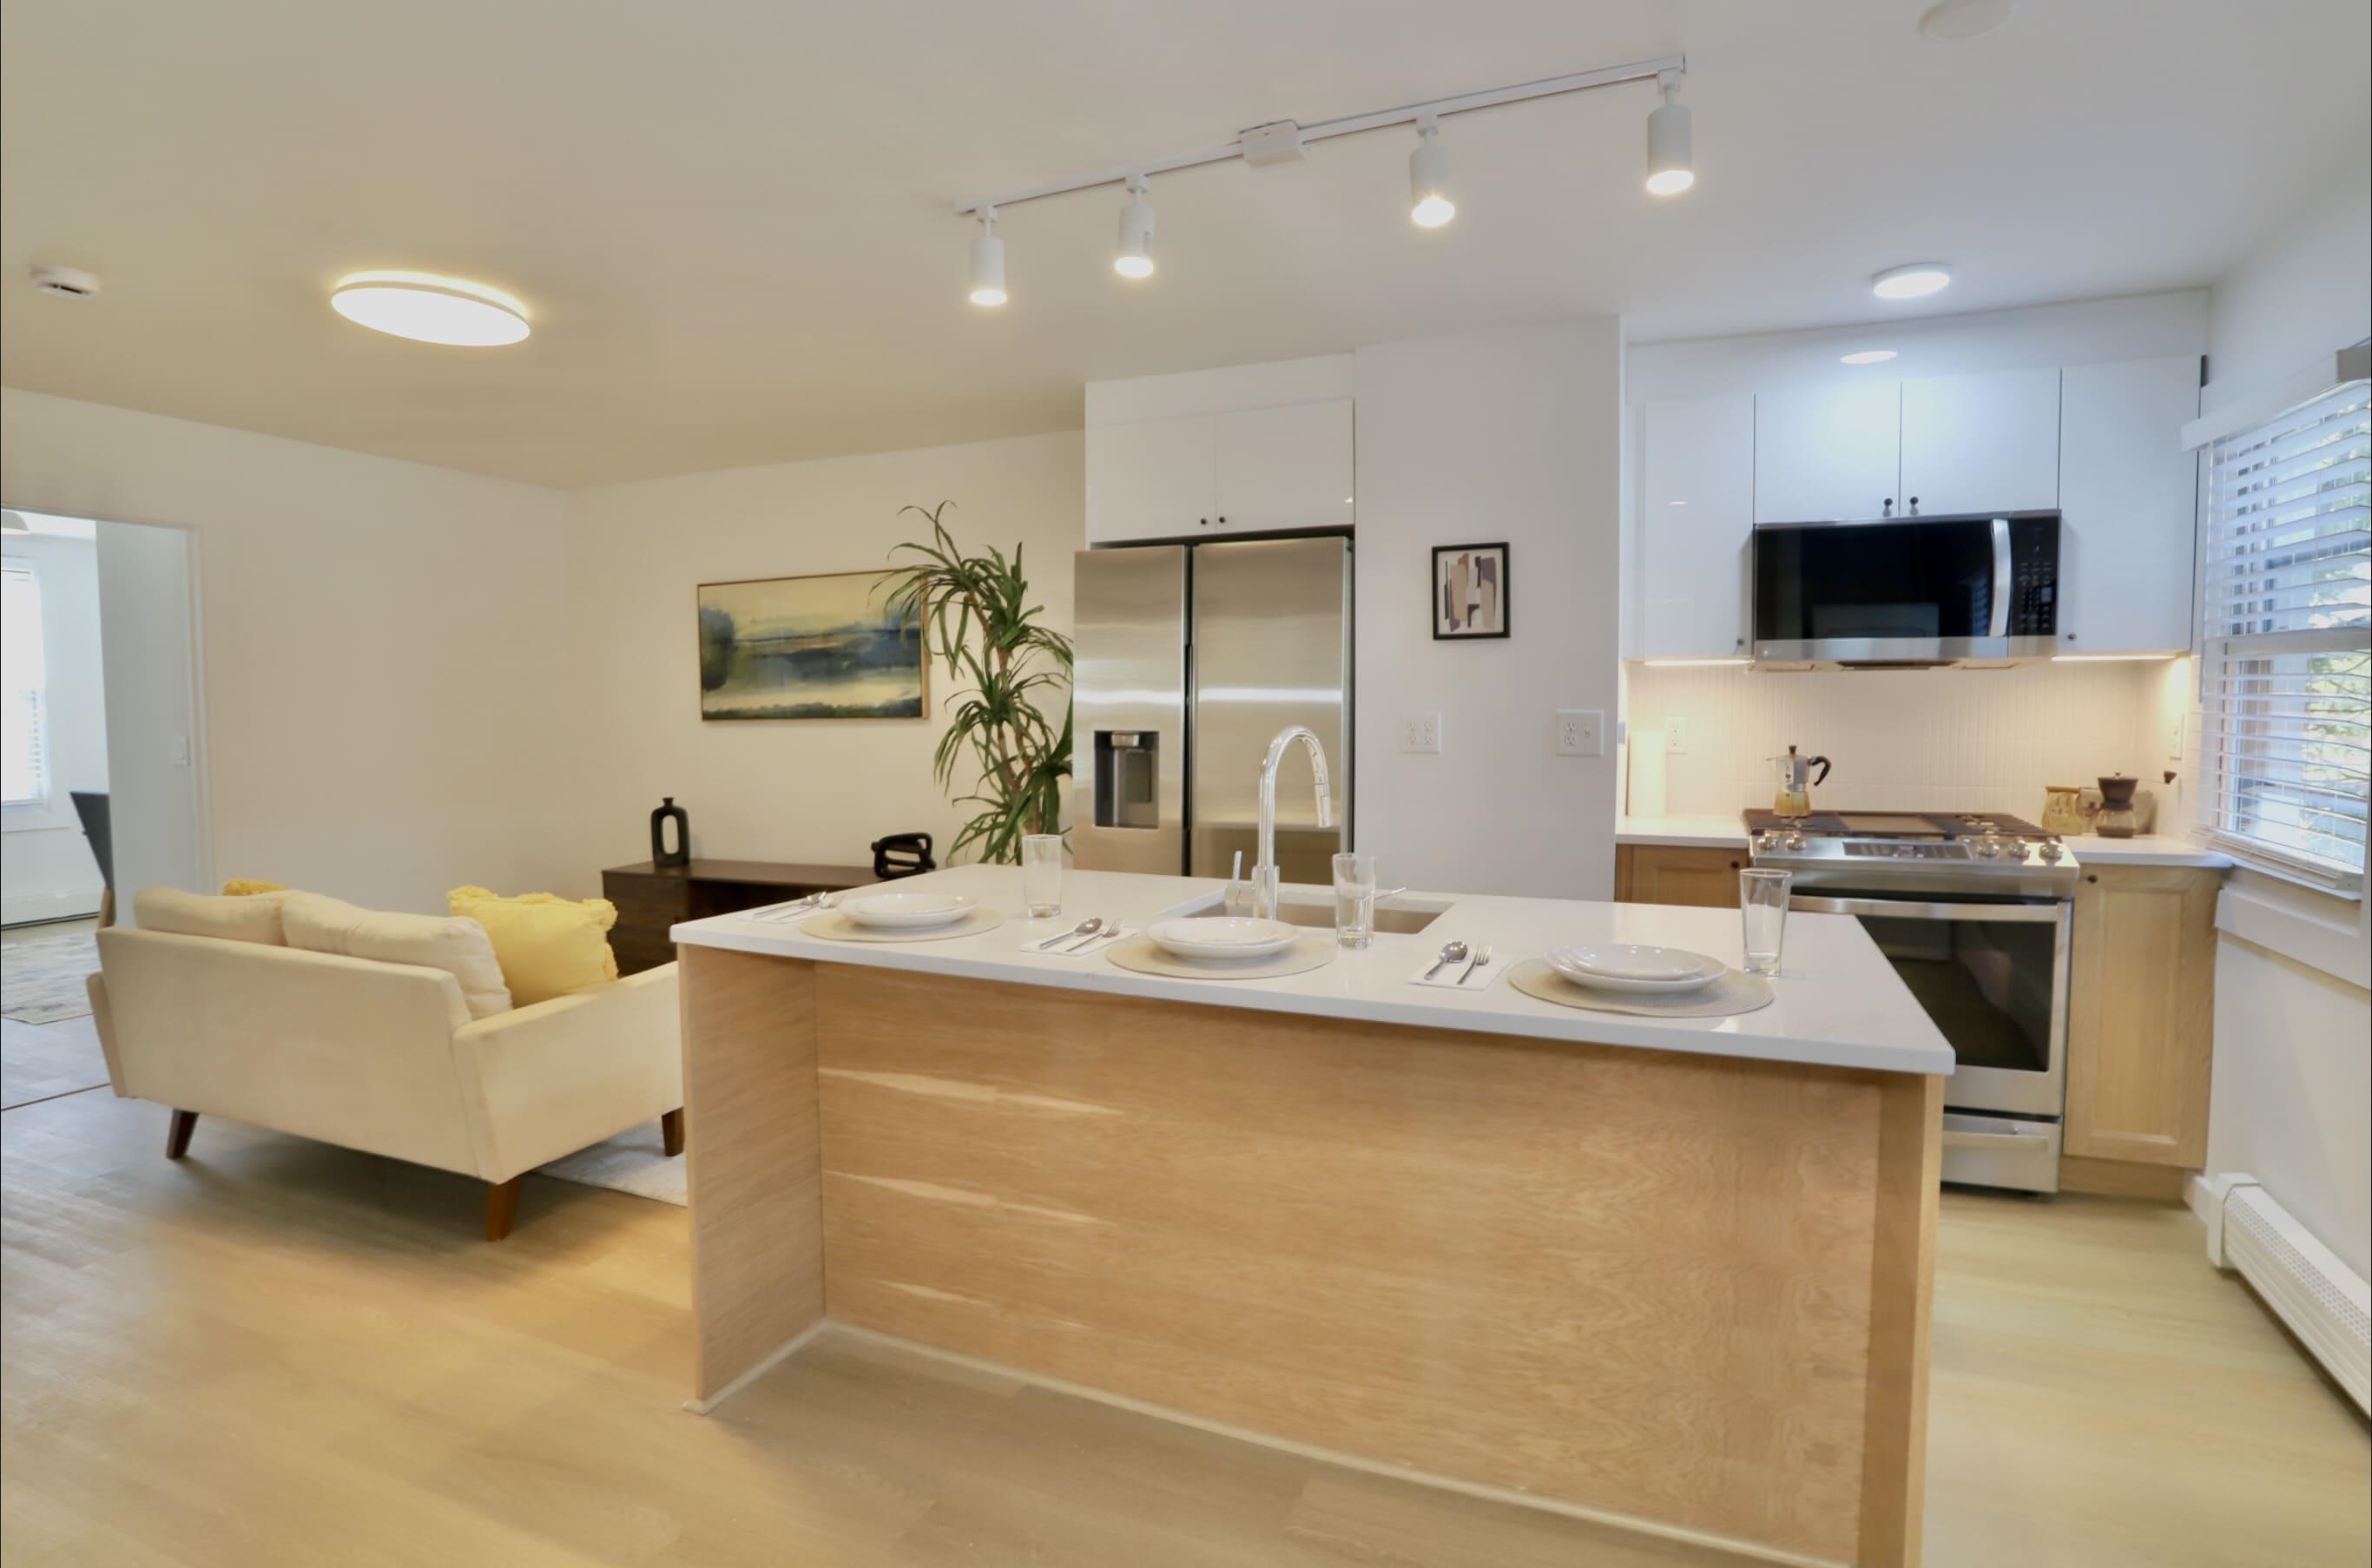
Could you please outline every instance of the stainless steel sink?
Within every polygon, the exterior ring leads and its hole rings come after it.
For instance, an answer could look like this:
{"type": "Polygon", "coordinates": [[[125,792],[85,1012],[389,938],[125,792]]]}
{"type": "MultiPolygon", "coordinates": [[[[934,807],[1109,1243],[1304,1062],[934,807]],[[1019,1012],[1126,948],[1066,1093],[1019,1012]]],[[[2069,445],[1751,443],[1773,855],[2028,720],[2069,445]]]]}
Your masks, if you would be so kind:
{"type": "MultiPolygon", "coordinates": [[[[1281,889],[1276,918],[1296,925],[1331,930],[1335,925],[1333,896],[1330,889],[1288,884],[1281,889]]],[[[1401,895],[1378,906],[1375,912],[1375,929],[1381,934],[1412,934],[1425,930],[1451,907],[1448,901],[1401,895]]],[[[1163,912],[1181,916],[1216,913],[1221,910],[1222,895],[1213,894],[1163,912]]]]}

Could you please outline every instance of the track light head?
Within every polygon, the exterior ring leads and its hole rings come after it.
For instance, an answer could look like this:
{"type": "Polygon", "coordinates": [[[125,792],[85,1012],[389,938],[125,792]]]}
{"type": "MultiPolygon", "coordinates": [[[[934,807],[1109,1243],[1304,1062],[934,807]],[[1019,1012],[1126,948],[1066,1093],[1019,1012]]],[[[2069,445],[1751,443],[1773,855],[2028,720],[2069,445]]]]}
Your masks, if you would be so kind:
{"type": "Polygon", "coordinates": [[[979,211],[983,232],[971,242],[971,277],[970,301],[978,307],[1001,307],[1006,303],[1004,241],[994,233],[994,207],[986,205],[979,211]]]}
{"type": "Polygon", "coordinates": [[[1430,113],[1419,119],[1420,145],[1410,155],[1411,219],[1420,227],[1437,228],[1449,223],[1457,209],[1450,194],[1450,168],[1448,150],[1438,141],[1438,122],[1430,113]]]}
{"type": "Polygon", "coordinates": [[[1666,196],[1684,192],[1693,186],[1691,110],[1676,102],[1681,73],[1671,71],[1659,74],[1657,82],[1664,102],[1648,115],[1645,188],[1652,195],[1666,196]]]}
{"type": "Polygon", "coordinates": [[[1125,278],[1141,279],[1151,276],[1156,269],[1149,250],[1156,226],[1155,209],[1143,199],[1146,182],[1142,176],[1132,176],[1128,183],[1131,197],[1120,213],[1118,246],[1113,263],[1115,272],[1125,278]]]}

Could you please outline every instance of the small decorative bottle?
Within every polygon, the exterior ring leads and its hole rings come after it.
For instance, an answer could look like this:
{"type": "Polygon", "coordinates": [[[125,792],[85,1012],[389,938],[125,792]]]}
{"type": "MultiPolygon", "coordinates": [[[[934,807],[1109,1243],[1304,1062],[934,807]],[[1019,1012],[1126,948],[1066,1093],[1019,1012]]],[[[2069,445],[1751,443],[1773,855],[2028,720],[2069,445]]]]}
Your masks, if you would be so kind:
{"type": "Polygon", "coordinates": [[[663,806],[652,811],[650,820],[652,861],[656,868],[687,866],[690,861],[688,815],[684,809],[675,805],[673,796],[663,797],[663,806]],[[667,827],[671,819],[675,829],[673,848],[669,847],[667,827]]]}

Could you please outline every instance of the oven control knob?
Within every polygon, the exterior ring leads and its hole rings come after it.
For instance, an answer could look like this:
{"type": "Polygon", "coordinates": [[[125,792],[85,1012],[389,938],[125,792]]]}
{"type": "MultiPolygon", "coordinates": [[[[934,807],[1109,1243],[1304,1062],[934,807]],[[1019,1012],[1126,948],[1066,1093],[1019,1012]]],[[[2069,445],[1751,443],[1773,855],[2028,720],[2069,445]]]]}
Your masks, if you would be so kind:
{"type": "Polygon", "coordinates": [[[1989,835],[1978,840],[1974,846],[1974,852],[1979,858],[1992,860],[1999,857],[2003,847],[1999,840],[1989,835]]]}
{"type": "Polygon", "coordinates": [[[1806,848],[1806,841],[1802,832],[1790,832],[1786,837],[1785,847],[1791,852],[1800,852],[1806,848]]]}
{"type": "Polygon", "coordinates": [[[2056,838],[2045,839],[2039,848],[2040,858],[2046,864],[2055,865],[2062,858],[2064,852],[2062,842],[2056,838]]]}

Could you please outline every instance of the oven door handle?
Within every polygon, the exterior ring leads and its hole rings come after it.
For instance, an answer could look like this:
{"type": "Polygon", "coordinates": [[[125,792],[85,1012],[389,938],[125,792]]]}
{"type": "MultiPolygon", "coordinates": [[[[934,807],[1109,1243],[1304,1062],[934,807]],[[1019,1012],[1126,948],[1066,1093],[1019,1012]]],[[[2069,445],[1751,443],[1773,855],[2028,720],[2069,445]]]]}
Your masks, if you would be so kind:
{"type": "Polygon", "coordinates": [[[1941,1135],[1944,1147],[2007,1151],[2031,1149],[2047,1149],[2052,1142],[2048,1134],[2040,1132],[1984,1132],[1947,1129],[1941,1135]]]}
{"type": "Polygon", "coordinates": [[[2006,637],[2014,585],[2014,565],[2010,528],[2006,517],[1995,517],[1991,520],[1991,540],[1993,555],[1993,578],[1988,636],[1996,639],[2006,637]]]}
{"type": "Polygon", "coordinates": [[[2066,918],[2068,906],[2064,901],[2043,904],[1971,904],[1868,898],[1833,898],[1800,893],[1791,896],[1788,908],[1798,912],[1917,920],[2059,923],[2066,918]]]}

